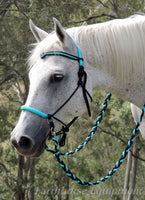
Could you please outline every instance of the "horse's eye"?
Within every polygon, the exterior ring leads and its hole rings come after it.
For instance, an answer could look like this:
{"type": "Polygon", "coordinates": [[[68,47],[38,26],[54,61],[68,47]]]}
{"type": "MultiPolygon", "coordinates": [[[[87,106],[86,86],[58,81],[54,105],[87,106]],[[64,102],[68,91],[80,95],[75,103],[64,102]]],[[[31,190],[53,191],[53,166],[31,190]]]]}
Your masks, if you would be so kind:
{"type": "Polygon", "coordinates": [[[52,83],[56,82],[60,82],[64,77],[64,75],[63,74],[55,73],[51,76],[51,81],[52,83]]]}

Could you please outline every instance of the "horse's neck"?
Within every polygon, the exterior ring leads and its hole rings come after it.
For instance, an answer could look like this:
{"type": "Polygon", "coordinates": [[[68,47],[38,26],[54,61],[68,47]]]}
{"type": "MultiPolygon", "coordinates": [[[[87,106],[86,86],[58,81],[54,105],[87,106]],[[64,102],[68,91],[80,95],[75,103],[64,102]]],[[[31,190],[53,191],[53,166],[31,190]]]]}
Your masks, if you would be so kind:
{"type": "Polygon", "coordinates": [[[125,27],[121,26],[117,26],[111,29],[108,25],[104,23],[100,25],[94,25],[90,26],[80,27],[72,29],[72,32],[78,41],[85,61],[85,67],[89,68],[90,72],[93,82],[93,87],[106,90],[113,93],[122,98],[135,104],[140,107],[143,103],[145,99],[145,95],[142,95],[140,87],[142,83],[142,90],[145,90],[144,78],[143,73],[145,69],[145,61],[144,57],[145,53],[143,50],[145,49],[145,41],[143,38],[143,31],[138,27],[133,26],[125,27]]]}

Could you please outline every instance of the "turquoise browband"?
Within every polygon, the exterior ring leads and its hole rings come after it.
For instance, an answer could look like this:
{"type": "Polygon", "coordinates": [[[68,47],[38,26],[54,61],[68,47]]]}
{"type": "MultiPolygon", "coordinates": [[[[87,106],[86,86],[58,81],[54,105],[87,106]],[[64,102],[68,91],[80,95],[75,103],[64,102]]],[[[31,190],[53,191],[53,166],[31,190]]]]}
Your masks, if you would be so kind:
{"type": "Polygon", "coordinates": [[[79,62],[79,66],[82,67],[83,67],[83,60],[81,51],[77,46],[78,56],[78,57],[71,54],[69,54],[65,52],[57,51],[52,51],[44,53],[41,54],[41,57],[42,59],[46,57],[47,56],[52,56],[50,55],[57,56],[61,56],[66,57],[70,59],[77,60],[79,62]]]}

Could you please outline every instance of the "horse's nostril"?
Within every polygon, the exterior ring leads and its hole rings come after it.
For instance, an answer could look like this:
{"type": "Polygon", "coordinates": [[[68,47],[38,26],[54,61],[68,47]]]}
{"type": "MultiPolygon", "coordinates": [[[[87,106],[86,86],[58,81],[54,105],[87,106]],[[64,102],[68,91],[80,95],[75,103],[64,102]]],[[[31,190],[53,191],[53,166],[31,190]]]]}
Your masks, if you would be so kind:
{"type": "Polygon", "coordinates": [[[23,136],[20,138],[19,145],[22,149],[29,150],[32,148],[33,144],[32,140],[29,138],[25,136],[23,136]]]}

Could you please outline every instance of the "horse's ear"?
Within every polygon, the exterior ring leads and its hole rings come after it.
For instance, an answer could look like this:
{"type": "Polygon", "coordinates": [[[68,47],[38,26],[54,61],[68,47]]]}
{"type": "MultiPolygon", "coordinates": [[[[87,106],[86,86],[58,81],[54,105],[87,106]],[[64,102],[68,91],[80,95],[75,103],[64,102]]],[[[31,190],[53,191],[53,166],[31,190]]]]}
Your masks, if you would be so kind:
{"type": "Polygon", "coordinates": [[[31,19],[30,18],[29,23],[30,29],[34,36],[37,42],[40,42],[41,41],[48,36],[48,33],[39,28],[33,23],[31,19]]]}
{"type": "Polygon", "coordinates": [[[68,42],[70,38],[70,37],[67,33],[63,28],[60,22],[55,18],[53,18],[54,24],[54,28],[57,35],[59,39],[63,44],[63,45],[68,46],[68,42]]]}

